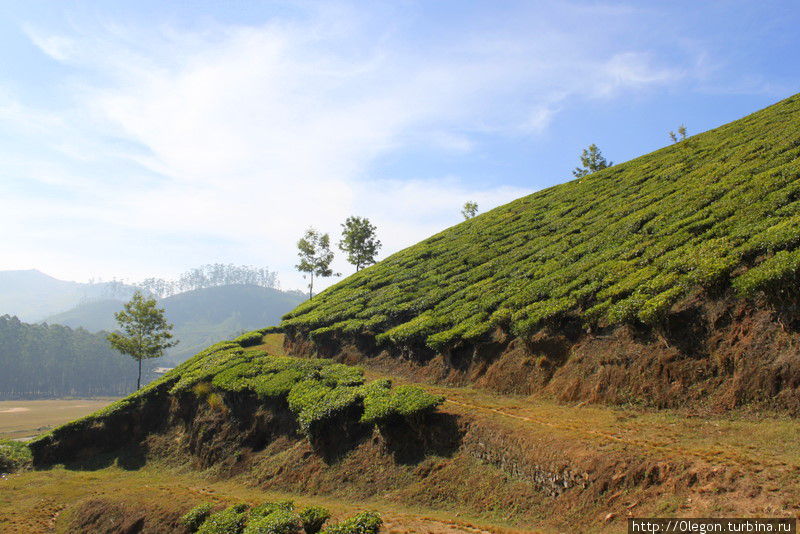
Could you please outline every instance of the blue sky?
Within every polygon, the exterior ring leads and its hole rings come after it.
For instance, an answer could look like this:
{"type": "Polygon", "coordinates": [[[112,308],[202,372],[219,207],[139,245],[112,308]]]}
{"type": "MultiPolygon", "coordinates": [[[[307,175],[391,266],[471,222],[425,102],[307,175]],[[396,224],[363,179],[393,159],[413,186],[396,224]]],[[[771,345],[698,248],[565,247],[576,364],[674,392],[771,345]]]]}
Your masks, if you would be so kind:
{"type": "MultiPolygon", "coordinates": [[[[340,221],[354,213],[376,222],[387,255],[457,222],[462,202],[475,199],[483,211],[544,187],[569,180],[581,148],[596,142],[608,158],[620,163],[668,144],[667,132],[684,122],[691,135],[726,123],[796,93],[800,84],[800,4],[794,1],[624,2],[467,2],[461,1],[411,2],[0,2],[0,226],[4,245],[0,269],[35,268],[64,279],[168,277],[208,261],[267,266],[279,271],[284,288],[300,287],[304,282],[294,271],[296,240],[308,225],[338,235],[340,221]]],[[[352,269],[340,261],[336,268],[347,274],[352,269]]]]}

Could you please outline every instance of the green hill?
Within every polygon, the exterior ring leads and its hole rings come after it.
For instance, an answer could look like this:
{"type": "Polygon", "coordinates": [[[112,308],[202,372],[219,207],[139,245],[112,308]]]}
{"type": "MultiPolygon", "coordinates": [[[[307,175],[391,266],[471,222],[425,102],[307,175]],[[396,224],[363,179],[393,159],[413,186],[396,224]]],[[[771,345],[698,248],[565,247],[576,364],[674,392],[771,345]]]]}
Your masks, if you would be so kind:
{"type": "MultiPolygon", "coordinates": [[[[188,291],[162,299],[158,302],[163,306],[168,320],[175,325],[175,336],[181,342],[167,353],[170,360],[181,361],[221,339],[225,339],[243,332],[278,323],[282,315],[304,300],[306,296],[296,291],[284,291],[252,285],[224,285],[188,291]]],[[[91,331],[113,331],[117,326],[113,315],[122,309],[122,300],[101,300],[80,305],[66,312],[48,317],[46,322],[66,325],[75,328],[81,327],[91,331]]]]}
{"type": "Polygon", "coordinates": [[[800,195],[800,96],[796,95],[742,119],[633,160],[517,200],[448,229],[351,276],[286,315],[283,325],[291,332],[317,337],[368,334],[381,343],[425,345],[435,351],[486,338],[497,326],[516,336],[526,336],[570,318],[586,325],[633,324],[658,325],[675,303],[700,291],[714,294],[732,289],[738,297],[766,296],[775,306],[795,303],[797,271],[800,261],[800,195]]]}

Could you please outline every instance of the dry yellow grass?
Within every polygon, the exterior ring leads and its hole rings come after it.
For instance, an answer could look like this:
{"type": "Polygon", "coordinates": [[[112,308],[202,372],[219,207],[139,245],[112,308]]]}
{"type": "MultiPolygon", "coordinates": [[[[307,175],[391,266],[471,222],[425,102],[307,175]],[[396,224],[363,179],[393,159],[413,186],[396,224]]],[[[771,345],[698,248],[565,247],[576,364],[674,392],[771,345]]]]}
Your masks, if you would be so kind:
{"type": "Polygon", "coordinates": [[[454,520],[435,512],[409,508],[379,499],[351,501],[263,491],[236,480],[211,480],[196,472],[179,471],[160,465],[151,464],[144,468],[134,471],[111,467],[94,471],[76,471],[60,468],[16,474],[0,480],[0,532],[7,534],[34,534],[48,532],[68,533],[72,511],[78,503],[87,498],[129,502],[143,508],[150,506],[173,509],[182,513],[203,501],[224,505],[240,502],[255,504],[271,500],[290,499],[303,506],[324,506],[332,511],[335,520],[369,508],[380,511],[385,520],[386,533],[424,532],[432,534],[485,533],[510,534],[518,531],[482,526],[467,520],[454,520]]]}
{"type": "Polygon", "coordinates": [[[18,401],[0,401],[0,439],[21,439],[30,438],[47,431],[54,427],[101,409],[116,400],[112,398],[105,398],[101,399],[53,400],[18,401]]]}

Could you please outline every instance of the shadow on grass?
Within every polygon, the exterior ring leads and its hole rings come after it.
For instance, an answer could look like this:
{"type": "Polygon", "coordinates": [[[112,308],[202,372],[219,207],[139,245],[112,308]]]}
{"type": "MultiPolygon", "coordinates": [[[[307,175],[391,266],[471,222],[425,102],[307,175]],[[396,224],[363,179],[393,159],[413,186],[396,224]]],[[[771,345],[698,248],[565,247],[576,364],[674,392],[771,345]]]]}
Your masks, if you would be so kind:
{"type": "MultiPolygon", "coordinates": [[[[63,464],[65,469],[73,471],[94,471],[116,466],[127,471],[133,471],[141,469],[146,464],[147,458],[147,448],[140,444],[132,444],[112,452],[102,452],[92,453],[88,451],[80,457],[63,464]]],[[[47,465],[37,467],[38,470],[47,470],[53,466],[47,465]]]]}

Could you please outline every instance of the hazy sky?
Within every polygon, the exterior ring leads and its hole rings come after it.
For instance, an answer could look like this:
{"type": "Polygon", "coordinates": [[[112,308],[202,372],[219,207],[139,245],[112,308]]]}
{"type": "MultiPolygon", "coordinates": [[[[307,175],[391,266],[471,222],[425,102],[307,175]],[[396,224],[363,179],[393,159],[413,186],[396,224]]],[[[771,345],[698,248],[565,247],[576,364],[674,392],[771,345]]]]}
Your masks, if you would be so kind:
{"type": "MultiPolygon", "coordinates": [[[[727,122],[800,91],[800,5],[797,1],[503,2],[434,1],[356,2],[77,2],[57,0],[49,2],[0,1],[0,270],[36,268],[63,279],[169,277],[201,263],[220,262],[266,266],[279,271],[284,288],[300,287],[303,281],[294,271],[297,240],[308,225],[339,235],[339,224],[351,213],[368,217],[378,226],[386,255],[460,221],[460,205],[476,200],[482,211],[528,193],[569,179],[581,148],[595,141],[609,158],[620,163],[669,143],[667,132],[685,122],[691,135],[727,122]]],[[[336,268],[346,274],[353,269],[342,262],[336,268]]]]}

